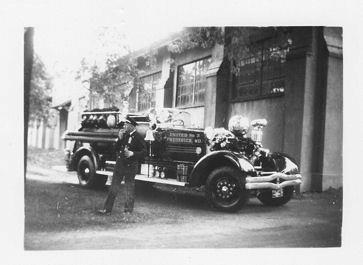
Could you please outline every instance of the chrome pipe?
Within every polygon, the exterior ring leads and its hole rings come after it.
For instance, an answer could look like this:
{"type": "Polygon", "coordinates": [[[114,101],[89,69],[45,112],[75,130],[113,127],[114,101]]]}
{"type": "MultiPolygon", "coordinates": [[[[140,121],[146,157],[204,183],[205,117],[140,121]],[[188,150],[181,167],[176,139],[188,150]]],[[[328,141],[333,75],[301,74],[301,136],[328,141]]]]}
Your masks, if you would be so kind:
{"type": "Polygon", "coordinates": [[[116,111],[103,111],[105,112],[100,111],[96,111],[94,112],[84,112],[81,114],[82,116],[85,115],[95,115],[106,114],[104,115],[109,114],[122,114],[122,112],[116,111]]]}
{"type": "Polygon", "coordinates": [[[113,143],[117,141],[117,138],[111,138],[97,137],[93,137],[75,136],[67,136],[63,137],[63,140],[72,140],[76,141],[91,142],[109,142],[113,143]]]}
{"type": "Polygon", "coordinates": [[[273,189],[275,190],[283,188],[288,186],[292,186],[299,185],[302,183],[301,179],[297,179],[295,180],[291,180],[285,181],[281,183],[277,184],[269,182],[253,183],[247,183],[246,182],[245,187],[247,190],[258,189],[273,189]]]}
{"type": "Polygon", "coordinates": [[[118,133],[119,131],[117,128],[116,130],[100,131],[80,131],[68,132],[67,131],[66,136],[77,136],[82,137],[80,136],[89,137],[98,137],[113,138],[118,137],[118,133]]]}
{"type": "Polygon", "coordinates": [[[301,179],[301,174],[297,174],[289,175],[279,172],[277,172],[268,176],[247,177],[246,178],[246,182],[249,183],[254,183],[269,182],[279,178],[280,179],[282,179],[286,181],[290,180],[294,180],[301,179]]]}

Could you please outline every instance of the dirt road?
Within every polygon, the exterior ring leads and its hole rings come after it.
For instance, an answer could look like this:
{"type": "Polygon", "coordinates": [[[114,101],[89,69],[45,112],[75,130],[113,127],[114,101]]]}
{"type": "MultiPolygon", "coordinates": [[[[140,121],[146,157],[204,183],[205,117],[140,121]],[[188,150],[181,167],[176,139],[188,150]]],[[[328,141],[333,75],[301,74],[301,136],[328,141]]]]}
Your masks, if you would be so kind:
{"type": "Polygon", "coordinates": [[[102,206],[108,189],[95,191],[84,189],[78,186],[75,173],[65,173],[52,169],[34,166],[29,168],[27,176],[25,198],[25,249],[32,250],[57,249],[113,249],[154,248],[230,248],[253,247],[327,247],[340,245],[341,221],[341,193],[335,191],[318,194],[304,194],[300,199],[294,199],[284,206],[276,208],[265,207],[256,199],[252,199],[241,211],[231,214],[211,210],[204,200],[203,193],[180,190],[174,193],[171,188],[137,189],[137,195],[135,213],[128,219],[122,213],[123,195],[119,197],[112,215],[108,217],[97,216],[94,211],[102,206]]]}

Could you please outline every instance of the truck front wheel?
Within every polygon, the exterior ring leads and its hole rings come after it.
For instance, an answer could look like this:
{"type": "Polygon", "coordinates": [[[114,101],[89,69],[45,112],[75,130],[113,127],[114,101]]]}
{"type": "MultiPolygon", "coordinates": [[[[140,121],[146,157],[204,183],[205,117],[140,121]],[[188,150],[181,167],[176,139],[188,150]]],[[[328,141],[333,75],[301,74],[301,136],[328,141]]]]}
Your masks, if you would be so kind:
{"type": "Polygon", "coordinates": [[[248,194],[244,186],[244,176],[241,176],[241,172],[239,170],[229,167],[222,167],[214,170],[212,172],[207,179],[206,184],[206,196],[211,206],[223,211],[232,212],[239,210],[248,200],[248,194]]]}
{"type": "Polygon", "coordinates": [[[77,174],[80,185],[84,187],[91,188],[103,188],[107,180],[107,177],[98,175],[97,176],[95,166],[93,160],[87,155],[83,155],[80,159],[78,163],[77,170],[77,174]]]}

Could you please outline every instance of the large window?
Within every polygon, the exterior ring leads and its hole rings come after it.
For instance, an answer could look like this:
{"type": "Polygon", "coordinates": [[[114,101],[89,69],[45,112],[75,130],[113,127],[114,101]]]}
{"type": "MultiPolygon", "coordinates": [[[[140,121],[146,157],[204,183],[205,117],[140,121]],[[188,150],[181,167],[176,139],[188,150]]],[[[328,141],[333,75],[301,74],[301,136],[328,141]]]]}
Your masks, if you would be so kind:
{"type": "Polygon", "coordinates": [[[255,43],[254,52],[251,52],[239,61],[239,73],[234,77],[232,91],[232,99],[238,99],[245,100],[274,95],[283,95],[285,88],[285,73],[286,51],[281,49],[274,43],[274,39],[269,39],[255,43]]]}
{"type": "Polygon", "coordinates": [[[139,85],[137,99],[138,97],[138,111],[142,111],[147,110],[155,106],[156,88],[161,78],[161,72],[159,72],[154,74],[143,77],[140,78],[140,82],[139,85]]]}
{"type": "Polygon", "coordinates": [[[201,60],[191,63],[179,66],[178,71],[178,83],[176,93],[176,107],[183,107],[204,105],[204,98],[205,90],[207,85],[206,80],[206,73],[211,62],[211,58],[206,58],[201,60]]]}

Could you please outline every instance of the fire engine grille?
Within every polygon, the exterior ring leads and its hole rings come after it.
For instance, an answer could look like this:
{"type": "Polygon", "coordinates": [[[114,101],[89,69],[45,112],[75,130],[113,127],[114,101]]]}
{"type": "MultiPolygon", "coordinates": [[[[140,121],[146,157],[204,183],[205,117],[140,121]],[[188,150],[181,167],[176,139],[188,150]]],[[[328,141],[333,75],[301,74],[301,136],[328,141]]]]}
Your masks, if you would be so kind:
{"type": "Polygon", "coordinates": [[[194,146],[189,146],[171,145],[169,144],[166,149],[167,152],[178,153],[182,153],[195,154],[196,152],[196,147],[194,146]]]}

